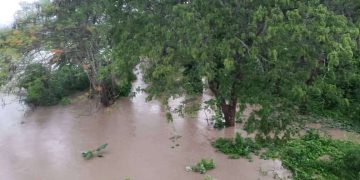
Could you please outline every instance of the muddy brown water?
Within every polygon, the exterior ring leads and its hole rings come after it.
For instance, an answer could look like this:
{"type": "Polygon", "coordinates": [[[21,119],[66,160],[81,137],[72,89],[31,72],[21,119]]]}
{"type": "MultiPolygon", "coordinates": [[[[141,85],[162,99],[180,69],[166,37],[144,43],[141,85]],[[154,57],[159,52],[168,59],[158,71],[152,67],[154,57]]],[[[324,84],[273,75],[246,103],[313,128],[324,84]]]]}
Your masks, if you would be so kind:
{"type": "MultiPolygon", "coordinates": [[[[202,158],[213,158],[216,164],[216,168],[206,173],[219,180],[241,180],[271,179],[275,176],[271,173],[277,171],[283,173],[278,161],[261,160],[255,157],[252,163],[245,159],[231,160],[227,156],[215,151],[211,146],[211,140],[217,137],[232,137],[238,129],[234,128],[227,128],[219,131],[211,128],[207,123],[205,114],[202,110],[191,118],[185,118],[175,117],[174,122],[169,124],[166,120],[164,109],[158,101],[145,102],[145,94],[139,93],[133,98],[123,98],[110,108],[101,108],[93,101],[88,100],[84,95],[76,97],[71,105],[65,106],[42,107],[32,111],[26,111],[26,106],[20,104],[15,96],[0,94],[8,105],[0,108],[0,180],[121,180],[128,179],[135,180],[203,180],[204,175],[192,172],[186,172],[185,167],[194,164],[202,158]],[[94,158],[90,160],[84,160],[81,155],[82,151],[95,148],[104,142],[109,144],[105,151],[103,158],[94,158]],[[260,169],[269,173],[259,173],[260,169]],[[170,139],[175,136],[180,138],[170,139]]],[[[135,84],[135,86],[144,86],[140,79],[135,84]]]]}

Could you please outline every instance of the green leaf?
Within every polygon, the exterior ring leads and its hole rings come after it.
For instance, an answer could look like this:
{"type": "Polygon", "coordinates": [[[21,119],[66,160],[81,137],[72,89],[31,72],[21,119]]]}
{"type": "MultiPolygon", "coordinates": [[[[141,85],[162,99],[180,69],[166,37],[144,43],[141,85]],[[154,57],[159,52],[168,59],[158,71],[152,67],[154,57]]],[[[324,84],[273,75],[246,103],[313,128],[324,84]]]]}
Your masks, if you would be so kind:
{"type": "Polygon", "coordinates": [[[100,151],[106,148],[108,145],[106,142],[105,144],[103,144],[96,149],[96,151],[100,151]]]}
{"type": "Polygon", "coordinates": [[[82,155],[84,159],[88,160],[92,158],[93,156],[93,152],[91,151],[84,151],[86,152],[82,152],[82,155]]]}

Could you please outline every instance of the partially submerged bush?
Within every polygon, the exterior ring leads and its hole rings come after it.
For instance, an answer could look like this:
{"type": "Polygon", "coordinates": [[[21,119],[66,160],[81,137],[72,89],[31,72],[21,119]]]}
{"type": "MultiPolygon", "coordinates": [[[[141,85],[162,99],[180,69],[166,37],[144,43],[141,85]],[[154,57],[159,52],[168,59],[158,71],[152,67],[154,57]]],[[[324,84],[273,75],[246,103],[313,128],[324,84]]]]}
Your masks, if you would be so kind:
{"type": "Polygon", "coordinates": [[[217,139],[212,145],[221,152],[225,154],[229,155],[229,158],[236,159],[241,157],[245,157],[250,158],[250,153],[258,153],[258,151],[261,147],[250,138],[244,138],[238,133],[237,133],[234,139],[230,139],[222,138],[217,139]]]}
{"type": "Polygon", "coordinates": [[[191,166],[191,171],[196,172],[198,172],[202,174],[206,173],[207,171],[215,168],[215,164],[213,160],[212,159],[208,160],[206,159],[202,159],[195,165],[191,166]]]}
{"type": "Polygon", "coordinates": [[[45,106],[52,105],[65,101],[67,96],[76,91],[84,90],[89,87],[89,83],[86,75],[84,71],[80,68],[76,66],[72,65],[64,65],[53,71],[49,70],[41,64],[31,64],[26,67],[23,77],[18,86],[27,89],[27,94],[25,100],[26,102],[31,104],[45,106]]]}
{"type": "Polygon", "coordinates": [[[71,100],[67,97],[64,97],[60,100],[60,104],[64,106],[67,105],[71,104],[71,100]]]}

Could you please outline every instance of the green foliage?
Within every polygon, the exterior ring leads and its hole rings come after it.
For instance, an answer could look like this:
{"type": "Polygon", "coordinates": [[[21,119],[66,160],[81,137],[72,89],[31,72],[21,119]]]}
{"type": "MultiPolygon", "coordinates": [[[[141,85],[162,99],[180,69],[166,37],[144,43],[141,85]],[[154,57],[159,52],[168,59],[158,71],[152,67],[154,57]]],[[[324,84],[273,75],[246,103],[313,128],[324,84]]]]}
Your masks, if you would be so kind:
{"type": "Polygon", "coordinates": [[[281,130],[287,129],[288,125],[298,120],[296,114],[312,114],[336,118],[341,117],[355,122],[360,110],[356,109],[359,99],[355,93],[359,88],[359,60],[357,41],[359,34],[358,25],[348,17],[354,18],[356,11],[347,2],[346,10],[351,10],[351,16],[341,11],[341,5],[336,4],[334,11],[325,7],[334,4],[327,1],[240,1],[211,1],[195,0],[190,2],[178,1],[143,2],[142,1],[118,2],[113,7],[128,7],[123,9],[119,8],[110,8],[108,12],[114,25],[112,34],[118,55],[117,64],[123,67],[129,67],[138,62],[138,57],[143,57],[145,81],[149,84],[146,90],[150,99],[154,97],[169,98],[174,95],[193,94],[201,93],[203,88],[207,88],[212,91],[218,101],[217,105],[226,121],[234,121],[233,111],[227,110],[236,108],[230,105],[235,102],[258,104],[263,106],[264,111],[268,111],[258,118],[263,119],[260,125],[253,128],[266,128],[266,134],[277,128],[281,130]],[[290,117],[276,122],[278,112],[290,117]],[[120,14],[126,17],[119,21],[120,14]],[[296,109],[291,112],[286,112],[292,109],[296,109]],[[273,107],[278,105],[282,108],[273,107]]]}
{"type": "Polygon", "coordinates": [[[334,140],[324,137],[322,137],[317,133],[310,131],[305,136],[300,139],[291,140],[280,146],[276,146],[268,152],[267,156],[271,156],[276,158],[280,158],[286,167],[293,172],[294,179],[360,179],[360,172],[359,165],[360,161],[360,145],[349,142],[334,140]]]}
{"type": "MultiPolygon", "coordinates": [[[[5,72],[12,67],[10,63],[14,63],[16,67],[24,67],[24,65],[31,64],[33,59],[38,59],[40,54],[45,52],[52,55],[52,57],[49,63],[62,68],[58,75],[53,74],[54,70],[51,71],[51,78],[57,85],[67,85],[67,87],[52,89],[60,93],[68,94],[74,89],[81,89],[86,84],[90,84],[95,93],[100,96],[100,100],[106,107],[115,101],[114,100],[120,96],[126,96],[130,93],[132,80],[134,80],[134,76],[132,71],[136,63],[124,62],[127,58],[122,59],[125,60],[120,62],[117,60],[124,57],[117,54],[123,54],[123,52],[113,50],[118,45],[112,44],[112,32],[110,32],[112,26],[109,22],[108,15],[105,13],[117,2],[110,0],[101,1],[93,0],[69,0],[57,1],[41,0],[43,1],[31,3],[24,3],[18,12],[12,29],[0,34],[0,82],[1,84],[6,80],[10,79],[11,73],[5,72]],[[84,69],[85,73],[70,77],[66,77],[72,74],[72,67],[80,67],[84,69]],[[88,81],[79,82],[83,80],[74,81],[74,78],[81,78],[86,73],[88,81]],[[5,62],[6,66],[1,63],[6,57],[11,62],[5,62]]],[[[35,102],[42,104],[56,104],[51,102],[35,102]]],[[[23,69],[19,68],[16,73],[21,74],[23,69]]],[[[58,101],[60,95],[57,94],[54,101],[58,101]]],[[[45,82],[44,89],[48,88],[48,82],[45,82]]],[[[42,89],[38,82],[38,90],[42,89]]]]}
{"type": "MultiPolygon", "coordinates": [[[[323,116],[359,125],[360,105],[360,67],[359,34],[360,16],[358,12],[360,5],[357,0],[342,1],[338,0],[296,1],[261,0],[241,1],[232,0],[226,1],[206,1],[202,0],[184,1],[163,1],[65,0],[61,2],[44,0],[39,4],[28,4],[16,20],[14,29],[0,35],[0,51],[12,60],[17,56],[24,56],[33,50],[45,49],[56,53],[56,64],[70,64],[84,67],[92,88],[98,90],[104,105],[109,105],[116,97],[129,94],[133,77],[133,68],[142,61],[144,80],[148,85],[146,89],[150,99],[155,98],[167,99],[178,95],[200,95],[205,88],[211,90],[217,101],[216,105],[227,125],[234,125],[237,102],[262,105],[262,110],[257,113],[258,123],[250,124],[249,130],[258,130],[266,136],[271,133],[279,134],[301,120],[298,115],[323,116]]],[[[0,56],[0,82],[9,74],[3,71],[12,67],[0,56]]],[[[41,90],[48,85],[38,81],[35,89],[41,90]]],[[[285,135],[289,137],[290,132],[285,135]]]]}
{"type": "Polygon", "coordinates": [[[103,157],[102,153],[102,149],[103,150],[109,145],[106,143],[104,144],[103,144],[100,146],[95,150],[90,150],[82,152],[82,157],[86,160],[88,160],[94,157],[95,156],[99,157],[103,157]]]}
{"type": "Polygon", "coordinates": [[[60,104],[65,106],[66,105],[67,105],[71,104],[71,100],[67,97],[63,97],[60,101],[60,104]]]}
{"type": "MultiPolygon", "coordinates": [[[[349,149],[345,154],[343,158],[343,162],[345,166],[345,167],[348,171],[352,172],[353,175],[354,175],[358,174],[356,175],[360,176],[360,149],[349,149]]],[[[354,176],[355,177],[357,176],[354,176]]]]}
{"type": "Polygon", "coordinates": [[[225,127],[225,124],[224,119],[221,112],[217,111],[212,117],[212,119],[211,119],[214,125],[212,126],[217,129],[221,129],[225,127]]]}
{"type": "Polygon", "coordinates": [[[280,102],[275,101],[268,103],[264,103],[262,108],[260,110],[256,110],[251,113],[250,116],[244,124],[244,128],[248,133],[252,133],[256,132],[259,137],[264,137],[268,140],[270,136],[275,140],[279,140],[281,139],[285,140],[290,138],[297,133],[304,123],[304,118],[297,113],[297,108],[292,106],[284,101],[278,101],[280,102]],[[278,104],[278,106],[274,106],[273,103],[278,104]]]}
{"type": "Polygon", "coordinates": [[[69,65],[65,65],[60,67],[52,72],[45,67],[41,64],[30,64],[25,70],[23,77],[18,86],[27,89],[27,94],[25,100],[28,103],[45,106],[54,105],[60,102],[62,104],[67,104],[71,101],[66,97],[76,91],[84,90],[89,87],[89,84],[85,73],[79,68],[69,65]]]}
{"type": "Polygon", "coordinates": [[[258,154],[260,149],[267,147],[267,151],[261,154],[261,158],[265,159],[272,158],[279,158],[283,163],[285,167],[292,171],[294,179],[304,180],[302,179],[360,179],[360,145],[352,142],[335,140],[325,137],[320,136],[318,132],[312,130],[307,132],[304,136],[298,139],[291,139],[279,142],[271,141],[262,142],[257,139],[255,143],[252,139],[243,139],[238,133],[234,139],[229,139],[219,138],[212,144],[216,149],[234,159],[241,157],[248,157],[251,152],[258,154]]]}
{"type": "Polygon", "coordinates": [[[107,147],[108,144],[106,143],[107,144],[103,144],[96,149],[97,152],[99,152],[107,147]]]}
{"type": "Polygon", "coordinates": [[[25,101],[30,104],[46,106],[53,105],[59,102],[59,100],[56,96],[56,94],[54,94],[48,86],[47,82],[45,82],[40,79],[35,79],[37,80],[32,81],[26,85],[28,86],[27,91],[28,91],[26,97],[25,101]]]}
{"type": "Polygon", "coordinates": [[[250,138],[244,138],[238,133],[237,133],[234,139],[219,138],[211,144],[216,148],[216,149],[225,154],[229,155],[229,158],[233,159],[237,159],[241,157],[245,157],[250,158],[250,153],[254,153],[257,154],[261,147],[255,142],[250,138]]]}
{"type": "Polygon", "coordinates": [[[194,172],[198,172],[202,174],[206,173],[207,171],[215,168],[215,164],[213,160],[212,159],[208,160],[206,159],[202,159],[195,165],[191,166],[191,170],[194,172]]]}

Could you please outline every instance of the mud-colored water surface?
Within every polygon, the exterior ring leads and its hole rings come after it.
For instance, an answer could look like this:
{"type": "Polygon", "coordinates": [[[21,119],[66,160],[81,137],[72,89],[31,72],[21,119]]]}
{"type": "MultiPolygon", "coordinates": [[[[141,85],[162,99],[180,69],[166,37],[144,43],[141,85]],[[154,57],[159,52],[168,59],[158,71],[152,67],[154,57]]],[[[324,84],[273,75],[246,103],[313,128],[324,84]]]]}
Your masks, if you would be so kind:
{"type": "MultiPolygon", "coordinates": [[[[7,105],[0,108],[0,180],[7,180],[123,180],[127,178],[134,180],[203,180],[204,175],[185,171],[185,167],[193,164],[202,158],[213,158],[216,164],[216,168],[206,173],[219,180],[243,180],[270,179],[274,178],[273,171],[286,176],[288,172],[283,170],[279,161],[269,161],[261,160],[255,157],[252,163],[245,159],[232,160],[211,148],[211,140],[219,136],[232,137],[237,128],[228,128],[220,131],[212,129],[207,123],[205,114],[202,110],[192,118],[175,118],[173,123],[167,123],[165,113],[160,103],[156,101],[145,102],[146,95],[141,93],[132,98],[123,98],[110,108],[101,108],[93,101],[89,100],[84,96],[78,96],[71,105],[39,108],[33,111],[26,112],[26,107],[17,101],[16,97],[1,94],[7,105]],[[94,148],[103,143],[109,144],[105,150],[103,158],[94,158],[90,160],[84,160],[81,156],[82,151],[94,148]],[[260,169],[268,173],[259,173],[260,169]]],[[[142,86],[141,77],[134,86],[142,86]]]]}

